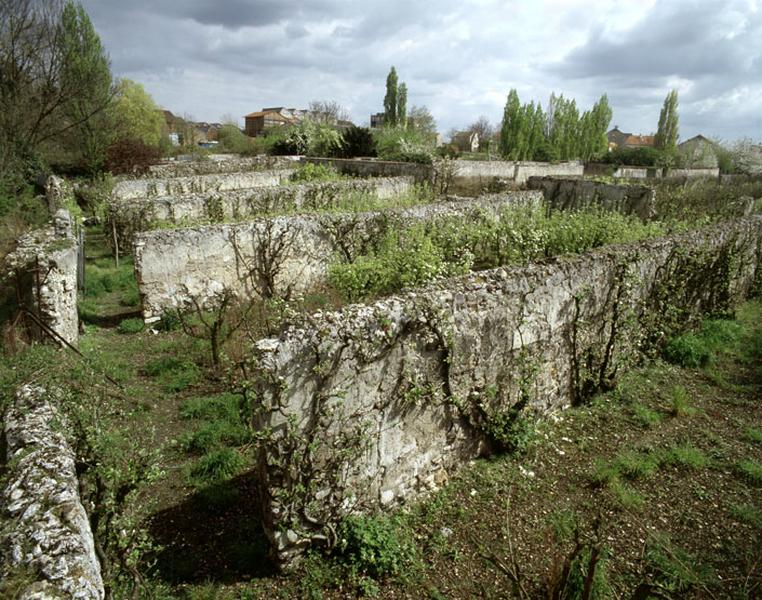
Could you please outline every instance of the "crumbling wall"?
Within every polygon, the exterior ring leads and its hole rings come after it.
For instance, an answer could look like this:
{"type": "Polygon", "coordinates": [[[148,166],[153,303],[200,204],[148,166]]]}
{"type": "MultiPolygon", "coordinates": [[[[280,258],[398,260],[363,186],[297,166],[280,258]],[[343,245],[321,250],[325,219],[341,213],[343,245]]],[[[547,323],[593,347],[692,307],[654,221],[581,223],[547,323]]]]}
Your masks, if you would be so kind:
{"type": "Polygon", "coordinates": [[[80,499],[74,454],[62,433],[63,421],[47,390],[33,385],[25,385],[17,391],[4,416],[4,431],[9,466],[2,495],[3,517],[8,523],[1,533],[3,558],[0,567],[4,581],[16,577],[21,581],[29,580],[15,597],[26,599],[68,598],[87,600],[104,598],[104,589],[89,521],[80,499]]]}
{"type": "Polygon", "coordinates": [[[245,298],[278,296],[286,297],[320,287],[325,283],[328,266],[340,256],[350,260],[366,252],[393,226],[420,220],[430,220],[449,215],[462,215],[464,219],[479,211],[497,212],[502,208],[518,202],[523,204],[539,200],[540,192],[522,192],[495,196],[481,201],[442,202],[410,208],[375,212],[284,216],[263,218],[244,223],[217,225],[145,232],[136,235],[134,249],[136,275],[141,295],[144,319],[148,322],[156,321],[166,309],[181,307],[193,297],[202,305],[210,303],[226,290],[245,298]]]}
{"type": "Polygon", "coordinates": [[[207,221],[211,223],[250,218],[260,214],[271,212],[324,210],[336,207],[341,200],[350,194],[368,194],[380,199],[403,195],[412,191],[413,178],[405,177],[308,183],[225,191],[220,191],[172,196],[150,197],[115,201],[110,204],[108,218],[112,235],[116,234],[121,249],[129,247],[135,233],[149,229],[152,224],[162,222],[182,224],[186,222],[207,221]]]}
{"type": "Polygon", "coordinates": [[[275,156],[263,155],[248,157],[233,155],[212,155],[203,160],[177,160],[162,164],[150,166],[147,177],[163,178],[218,174],[281,169],[289,169],[294,167],[294,163],[300,159],[295,156],[275,156]]]}
{"type": "Polygon", "coordinates": [[[16,250],[5,258],[5,277],[16,286],[31,329],[46,339],[52,334],[59,344],[62,339],[74,346],[78,345],[79,334],[77,304],[77,283],[78,249],[74,237],[71,215],[61,208],[55,215],[51,227],[25,234],[18,240],[16,250]]]}
{"type": "Polygon", "coordinates": [[[655,191],[650,187],[639,185],[628,185],[610,184],[581,179],[565,179],[550,177],[531,177],[527,183],[529,189],[542,190],[548,211],[557,210],[579,210],[591,208],[599,208],[628,215],[634,215],[645,221],[651,219],[655,213],[654,205],[655,197],[655,191]]]}
{"type": "Polygon", "coordinates": [[[372,159],[347,159],[303,157],[302,162],[328,166],[343,174],[359,177],[413,177],[417,183],[432,182],[434,174],[434,168],[430,165],[405,162],[387,161],[372,159]]]}
{"type": "Polygon", "coordinates": [[[120,181],[115,184],[112,193],[112,197],[114,201],[171,195],[245,189],[262,186],[275,186],[287,183],[294,170],[289,168],[272,171],[267,171],[190,176],[186,177],[154,178],[129,179],[120,181]]]}
{"type": "Polygon", "coordinates": [[[683,178],[687,179],[702,178],[716,179],[719,178],[720,172],[718,167],[713,168],[675,168],[665,169],[664,177],[673,178],[683,178]]]}
{"type": "Polygon", "coordinates": [[[672,318],[684,325],[701,314],[726,314],[749,290],[760,267],[762,220],[757,217],[720,225],[701,231],[629,245],[607,247],[578,256],[558,258],[522,267],[500,268],[438,283],[370,305],[352,305],[340,311],[317,314],[254,346],[250,368],[255,422],[259,433],[259,472],[264,524],[280,564],[287,564],[312,543],[334,544],[335,524],[344,514],[393,507],[445,482],[463,463],[502,444],[510,447],[512,425],[522,409],[546,412],[579,402],[605,387],[645,349],[657,347],[672,318]]]}

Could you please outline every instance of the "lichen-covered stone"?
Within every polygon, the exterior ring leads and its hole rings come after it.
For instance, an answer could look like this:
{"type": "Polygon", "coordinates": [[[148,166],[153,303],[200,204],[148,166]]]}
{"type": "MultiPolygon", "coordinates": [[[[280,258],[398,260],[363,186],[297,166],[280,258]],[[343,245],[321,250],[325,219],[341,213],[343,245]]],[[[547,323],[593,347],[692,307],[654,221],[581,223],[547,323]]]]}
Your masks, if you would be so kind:
{"type": "Polygon", "coordinates": [[[9,525],[3,533],[2,546],[2,577],[9,578],[22,573],[34,573],[37,579],[21,593],[20,598],[71,598],[79,600],[102,599],[104,590],[88,517],[80,501],[74,456],[62,431],[64,423],[47,390],[33,385],[25,385],[19,389],[4,416],[4,428],[9,466],[1,498],[4,519],[9,525]]]}

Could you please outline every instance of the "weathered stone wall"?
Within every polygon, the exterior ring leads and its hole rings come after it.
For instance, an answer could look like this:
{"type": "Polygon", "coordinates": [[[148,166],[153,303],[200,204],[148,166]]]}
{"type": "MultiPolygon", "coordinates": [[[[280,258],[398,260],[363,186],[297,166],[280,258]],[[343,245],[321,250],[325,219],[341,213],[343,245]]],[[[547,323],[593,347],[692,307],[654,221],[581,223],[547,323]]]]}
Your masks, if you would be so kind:
{"type": "Polygon", "coordinates": [[[410,208],[376,212],[269,217],[238,224],[227,224],[145,232],[136,235],[134,249],[136,275],[141,295],[144,319],[148,322],[156,321],[166,309],[181,307],[193,297],[201,304],[211,304],[224,289],[246,298],[271,295],[286,296],[317,288],[325,283],[328,268],[337,255],[352,259],[370,249],[391,226],[418,220],[432,220],[443,216],[462,215],[465,220],[477,211],[497,212],[502,208],[529,198],[535,203],[541,196],[539,192],[522,192],[495,196],[483,201],[442,202],[410,208]]]}
{"type": "Polygon", "coordinates": [[[414,181],[409,177],[396,177],[308,183],[225,191],[214,191],[203,193],[121,200],[112,202],[109,208],[109,222],[116,234],[121,248],[130,247],[134,233],[149,229],[153,223],[161,222],[178,223],[200,221],[218,222],[243,219],[269,212],[324,210],[334,208],[347,194],[368,194],[380,199],[403,195],[411,191],[414,181]]]}
{"type": "Polygon", "coordinates": [[[675,178],[684,178],[688,179],[699,178],[706,178],[717,179],[720,174],[718,166],[717,168],[684,168],[686,169],[677,168],[665,169],[664,177],[675,178]]]}
{"type": "Polygon", "coordinates": [[[89,520],[81,502],[75,464],[75,456],[62,432],[63,419],[47,390],[33,385],[25,385],[17,391],[4,416],[4,431],[9,466],[2,495],[3,516],[8,526],[1,531],[3,559],[0,563],[1,576],[7,580],[17,575],[22,582],[29,572],[34,576],[15,597],[27,600],[36,599],[71,598],[81,600],[102,599],[104,595],[100,566],[95,553],[94,542],[89,520]]]}
{"type": "Polygon", "coordinates": [[[304,157],[301,162],[324,165],[331,167],[340,173],[360,177],[413,177],[417,182],[432,181],[434,171],[431,165],[371,159],[344,159],[326,158],[304,157]]]}
{"type": "Polygon", "coordinates": [[[591,208],[599,208],[628,215],[634,215],[645,221],[651,219],[655,213],[654,205],[655,197],[655,191],[650,187],[639,185],[620,185],[604,183],[581,179],[565,179],[549,177],[531,177],[527,184],[530,189],[541,190],[544,195],[548,211],[557,210],[579,210],[591,208]]]}
{"type": "MultiPolygon", "coordinates": [[[[66,210],[60,209],[54,217],[52,226],[26,234],[18,240],[16,250],[6,257],[5,272],[8,279],[14,281],[27,308],[48,328],[72,345],[77,346],[79,337],[77,302],[77,277],[78,249],[74,237],[71,216],[66,210]]],[[[31,329],[38,330],[40,326],[35,324],[31,329]]],[[[44,332],[38,331],[43,338],[44,332]]]]}
{"type": "Polygon", "coordinates": [[[158,165],[154,165],[149,168],[148,177],[163,178],[230,173],[253,171],[283,169],[293,168],[295,163],[301,157],[291,156],[272,156],[264,155],[249,157],[234,155],[212,155],[204,160],[178,160],[158,165]]]}
{"type": "Polygon", "coordinates": [[[531,176],[582,176],[584,171],[584,164],[579,161],[567,161],[569,162],[551,163],[527,162],[521,162],[517,163],[514,179],[517,184],[524,184],[531,176]]]}
{"type": "Polygon", "coordinates": [[[610,383],[615,373],[626,369],[638,349],[656,342],[667,318],[674,317],[684,324],[701,312],[722,313],[747,294],[760,266],[762,218],[750,218],[696,232],[624,246],[607,247],[580,256],[564,257],[522,267],[497,269],[439,283],[366,306],[354,304],[339,312],[319,313],[254,346],[251,368],[255,397],[255,421],[261,436],[259,462],[264,527],[282,564],[287,563],[311,543],[333,543],[334,525],[343,514],[393,507],[445,482],[461,465],[502,441],[519,407],[544,412],[568,406],[610,383]]]}
{"type": "Polygon", "coordinates": [[[217,191],[237,190],[265,186],[275,186],[287,183],[294,170],[290,169],[281,169],[273,171],[250,172],[163,178],[150,178],[123,180],[116,183],[112,192],[112,197],[115,201],[149,197],[217,191]]]}

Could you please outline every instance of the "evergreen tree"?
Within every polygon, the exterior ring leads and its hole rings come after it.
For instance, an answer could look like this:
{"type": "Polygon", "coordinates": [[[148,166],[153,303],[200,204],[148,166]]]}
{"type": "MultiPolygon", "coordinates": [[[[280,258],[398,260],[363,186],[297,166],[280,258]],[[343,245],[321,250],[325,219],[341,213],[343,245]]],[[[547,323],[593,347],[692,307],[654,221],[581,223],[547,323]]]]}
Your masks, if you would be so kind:
{"type": "Polygon", "coordinates": [[[677,90],[671,90],[666,97],[660,114],[657,132],[654,140],[654,144],[657,149],[671,153],[676,152],[677,142],[679,134],[678,99],[677,90]]]}
{"type": "Polygon", "coordinates": [[[403,82],[398,86],[397,99],[397,115],[398,123],[403,129],[407,128],[407,85],[403,82]]]}
{"type": "Polygon", "coordinates": [[[395,68],[392,66],[386,80],[386,94],[384,100],[384,125],[391,127],[395,127],[398,123],[398,115],[397,111],[398,105],[398,80],[395,68]]]}

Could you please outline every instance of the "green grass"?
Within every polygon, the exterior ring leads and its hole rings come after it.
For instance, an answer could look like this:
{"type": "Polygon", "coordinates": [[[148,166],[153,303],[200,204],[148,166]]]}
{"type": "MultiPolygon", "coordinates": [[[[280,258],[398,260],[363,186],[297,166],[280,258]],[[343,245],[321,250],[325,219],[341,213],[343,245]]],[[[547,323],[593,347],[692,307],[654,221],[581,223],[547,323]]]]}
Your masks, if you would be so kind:
{"type": "Polygon", "coordinates": [[[747,440],[756,444],[762,444],[762,431],[758,428],[754,427],[750,427],[745,430],[744,435],[747,440]]]}
{"type": "Polygon", "coordinates": [[[708,466],[710,462],[708,457],[700,450],[689,444],[682,444],[682,445],[670,447],[663,454],[661,463],[696,470],[708,466]]]}
{"type": "Polygon", "coordinates": [[[660,588],[673,593],[684,594],[697,588],[705,588],[715,583],[716,577],[711,569],[705,565],[695,556],[675,545],[665,536],[655,536],[649,541],[645,556],[647,565],[653,579],[660,588]]]}
{"type": "Polygon", "coordinates": [[[142,319],[138,318],[130,318],[122,320],[117,328],[118,332],[124,334],[133,334],[138,333],[143,331],[144,327],[144,323],[142,319]]]}
{"type": "Polygon", "coordinates": [[[165,391],[174,393],[182,391],[195,384],[201,379],[202,372],[197,365],[186,360],[182,360],[176,357],[167,357],[165,356],[150,362],[144,368],[145,374],[151,377],[156,377],[162,385],[165,391]]]}
{"type": "Polygon", "coordinates": [[[225,393],[211,396],[193,397],[186,399],[181,407],[180,412],[181,417],[187,419],[203,419],[208,420],[225,419],[231,421],[239,418],[239,408],[241,397],[236,394],[225,393]]]}
{"type": "Polygon", "coordinates": [[[738,462],[736,466],[737,472],[745,479],[756,486],[762,485],[762,463],[752,459],[747,459],[738,462]]]}
{"type": "Polygon", "coordinates": [[[658,412],[650,408],[643,404],[637,403],[632,406],[633,419],[643,428],[652,428],[662,422],[662,415],[658,412]]]}
{"type": "Polygon", "coordinates": [[[756,528],[762,530],[762,510],[759,506],[750,504],[743,504],[735,505],[735,504],[731,506],[730,512],[735,518],[756,528]]]}
{"type": "Polygon", "coordinates": [[[189,483],[197,487],[201,487],[227,480],[239,474],[242,470],[246,463],[245,458],[234,449],[225,447],[209,452],[187,467],[186,478],[189,483]]]}
{"type": "Polygon", "coordinates": [[[672,388],[670,395],[671,407],[670,412],[675,417],[684,417],[693,416],[696,411],[690,404],[687,391],[683,385],[677,385],[672,388]]]}
{"type": "Polygon", "coordinates": [[[222,446],[242,446],[251,440],[251,436],[247,428],[240,422],[236,423],[223,420],[219,420],[204,423],[194,431],[184,434],[180,440],[181,447],[188,452],[200,454],[207,453],[222,446]]]}

